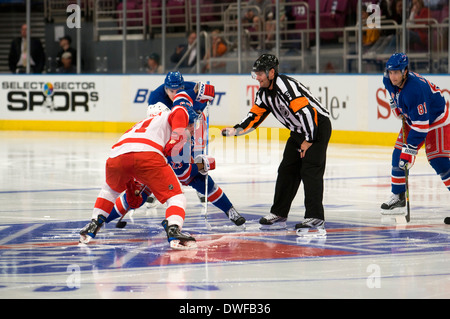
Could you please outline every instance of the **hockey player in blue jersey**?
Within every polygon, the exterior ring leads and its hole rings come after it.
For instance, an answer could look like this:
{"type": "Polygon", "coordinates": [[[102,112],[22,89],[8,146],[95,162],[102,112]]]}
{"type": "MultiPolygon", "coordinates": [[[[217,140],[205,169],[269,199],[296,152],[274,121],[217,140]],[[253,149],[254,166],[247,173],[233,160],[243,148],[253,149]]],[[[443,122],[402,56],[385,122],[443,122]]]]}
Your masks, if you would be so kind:
{"type": "Polygon", "coordinates": [[[450,127],[449,104],[445,99],[439,87],[429,81],[419,74],[409,71],[408,58],[405,53],[394,53],[386,63],[386,69],[383,79],[385,87],[389,93],[392,112],[399,118],[404,118],[406,123],[405,130],[406,143],[403,143],[402,129],[396,142],[392,157],[391,189],[392,195],[386,202],[381,205],[382,214],[396,214],[392,209],[406,206],[405,193],[405,171],[413,166],[418,150],[425,144],[425,150],[429,163],[441,178],[446,187],[450,190],[450,127]]]}
{"type": "MultiPolygon", "coordinates": [[[[191,145],[191,153],[186,157],[181,153],[179,158],[184,158],[182,162],[175,160],[171,157],[167,157],[169,163],[172,167],[179,180],[182,185],[193,187],[200,194],[204,195],[206,192],[206,176],[208,179],[208,201],[218,208],[222,210],[226,215],[235,225],[240,226],[246,222],[245,218],[238,213],[224,192],[206,172],[215,168],[215,159],[211,156],[207,156],[203,154],[203,140],[205,126],[204,123],[203,111],[206,106],[207,101],[200,98],[193,102],[193,108],[200,120],[200,126],[198,120],[196,126],[191,145]]],[[[194,82],[184,81],[181,73],[177,71],[168,73],[163,84],[154,90],[150,95],[147,116],[159,111],[165,107],[171,109],[173,104],[173,100],[177,92],[181,90],[193,90],[198,83],[194,82]]],[[[123,216],[130,210],[142,206],[151,195],[145,185],[138,185],[135,190],[141,193],[137,203],[130,205],[130,199],[129,194],[123,193],[117,200],[110,218],[107,222],[123,216]]],[[[208,86],[201,83],[204,88],[208,86]]],[[[198,96],[202,96],[199,92],[198,96]]]]}
{"type": "MultiPolygon", "coordinates": [[[[170,110],[172,108],[173,100],[177,92],[183,89],[186,90],[194,89],[196,82],[184,81],[182,74],[178,71],[173,72],[169,72],[166,76],[164,83],[151,92],[148,102],[148,105],[151,106],[156,104],[160,102],[167,106],[170,110]]],[[[197,110],[205,108],[206,103],[198,103],[198,100],[195,104],[197,110]]]]}

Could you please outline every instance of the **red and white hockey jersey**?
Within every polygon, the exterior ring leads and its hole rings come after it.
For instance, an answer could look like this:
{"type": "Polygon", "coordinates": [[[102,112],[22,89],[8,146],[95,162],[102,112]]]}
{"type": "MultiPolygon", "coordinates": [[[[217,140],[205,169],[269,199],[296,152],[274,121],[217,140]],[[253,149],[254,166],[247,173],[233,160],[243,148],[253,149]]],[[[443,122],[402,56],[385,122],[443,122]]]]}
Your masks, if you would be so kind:
{"type": "Polygon", "coordinates": [[[164,150],[165,146],[170,140],[172,131],[181,128],[186,128],[189,121],[188,111],[182,106],[176,106],[169,112],[163,112],[149,117],[139,122],[121,136],[119,140],[112,148],[110,155],[111,159],[122,154],[133,152],[156,152],[164,157],[164,150]]]}

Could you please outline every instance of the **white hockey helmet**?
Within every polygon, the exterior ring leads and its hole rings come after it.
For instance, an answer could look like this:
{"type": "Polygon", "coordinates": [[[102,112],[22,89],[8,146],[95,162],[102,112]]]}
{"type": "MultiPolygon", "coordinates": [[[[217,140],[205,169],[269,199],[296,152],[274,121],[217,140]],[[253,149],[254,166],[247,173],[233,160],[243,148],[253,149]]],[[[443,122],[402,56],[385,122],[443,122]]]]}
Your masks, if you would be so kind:
{"type": "Polygon", "coordinates": [[[170,110],[165,104],[161,102],[157,102],[156,104],[149,105],[147,109],[147,117],[158,114],[162,112],[170,112],[170,110]]]}

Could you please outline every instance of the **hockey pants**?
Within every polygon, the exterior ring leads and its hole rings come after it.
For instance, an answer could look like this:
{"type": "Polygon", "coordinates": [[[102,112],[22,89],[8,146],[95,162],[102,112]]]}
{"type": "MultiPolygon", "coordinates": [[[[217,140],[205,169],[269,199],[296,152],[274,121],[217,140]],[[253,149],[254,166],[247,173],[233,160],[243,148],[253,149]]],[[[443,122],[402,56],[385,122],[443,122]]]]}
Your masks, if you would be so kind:
{"type": "MultiPolygon", "coordinates": [[[[428,161],[435,171],[441,178],[445,186],[450,190],[450,125],[429,131],[425,141],[418,146],[419,150],[425,143],[425,149],[428,161]]],[[[399,160],[403,143],[402,138],[402,131],[400,131],[392,156],[391,187],[392,193],[397,194],[405,192],[405,171],[399,168],[399,160]]],[[[410,126],[406,126],[406,137],[410,130],[410,126]]]]}
{"type": "Polygon", "coordinates": [[[323,195],[324,188],[323,179],[326,163],[326,153],[332,129],[330,119],[319,115],[318,135],[317,139],[306,152],[305,157],[301,159],[299,150],[304,139],[303,135],[292,131],[288,139],[284,150],[283,157],[278,169],[278,174],[275,187],[274,201],[271,209],[271,213],[283,217],[287,217],[301,182],[303,182],[304,192],[305,218],[316,218],[324,220],[323,195]]]}

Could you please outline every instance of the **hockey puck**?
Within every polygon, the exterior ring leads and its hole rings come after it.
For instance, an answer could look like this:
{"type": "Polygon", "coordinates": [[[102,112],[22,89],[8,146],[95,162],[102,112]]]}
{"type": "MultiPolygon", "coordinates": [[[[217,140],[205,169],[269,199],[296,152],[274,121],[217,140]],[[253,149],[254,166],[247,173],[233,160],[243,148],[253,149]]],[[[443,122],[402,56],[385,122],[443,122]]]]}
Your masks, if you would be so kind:
{"type": "Polygon", "coordinates": [[[446,224],[450,224],[450,217],[446,217],[444,220],[445,225],[446,224]]]}
{"type": "Polygon", "coordinates": [[[126,223],[128,222],[124,221],[121,220],[117,222],[116,227],[117,228],[123,228],[128,224],[126,223]]]}

